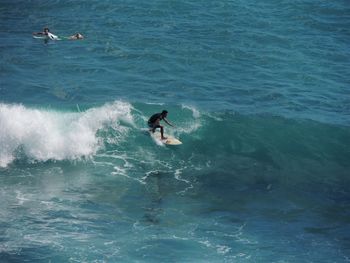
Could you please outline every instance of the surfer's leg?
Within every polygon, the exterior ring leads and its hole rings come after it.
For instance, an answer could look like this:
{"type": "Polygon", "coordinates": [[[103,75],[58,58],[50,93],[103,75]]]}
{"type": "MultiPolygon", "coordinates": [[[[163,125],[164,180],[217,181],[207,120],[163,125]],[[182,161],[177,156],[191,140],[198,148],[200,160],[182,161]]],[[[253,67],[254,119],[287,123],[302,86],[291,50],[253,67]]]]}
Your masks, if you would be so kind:
{"type": "Polygon", "coordinates": [[[164,137],[164,131],[163,126],[159,126],[160,127],[161,135],[161,139],[163,140],[168,138],[164,137]]]}
{"type": "Polygon", "coordinates": [[[157,128],[154,124],[150,123],[148,123],[149,129],[150,132],[154,133],[156,128],[157,128]]]}
{"type": "Polygon", "coordinates": [[[162,127],[160,125],[154,124],[153,127],[152,131],[153,133],[157,130],[155,129],[162,127]]]}

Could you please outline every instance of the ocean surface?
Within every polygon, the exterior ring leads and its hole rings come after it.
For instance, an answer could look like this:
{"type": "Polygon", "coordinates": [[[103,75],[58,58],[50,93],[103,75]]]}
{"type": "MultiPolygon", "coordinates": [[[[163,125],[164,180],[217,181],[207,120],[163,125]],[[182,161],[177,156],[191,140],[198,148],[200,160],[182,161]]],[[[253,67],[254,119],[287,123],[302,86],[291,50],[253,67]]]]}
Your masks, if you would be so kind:
{"type": "Polygon", "coordinates": [[[350,4],[348,0],[274,0],[180,1],[44,0],[0,0],[0,262],[160,262],[350,262],[350,4]],[[147,131],[146,123],[151,114],[168,109],[168,118],[176,127],[165,126],[165,131],[181,140],[183,144],[175,147],[165,146],[152,140],[147,131]],[[84,40],[47,41],[33,38],[31,33],[41,31],[46,25],[52,33],[64,38],[78,32],[85,36],[84,40]]]}

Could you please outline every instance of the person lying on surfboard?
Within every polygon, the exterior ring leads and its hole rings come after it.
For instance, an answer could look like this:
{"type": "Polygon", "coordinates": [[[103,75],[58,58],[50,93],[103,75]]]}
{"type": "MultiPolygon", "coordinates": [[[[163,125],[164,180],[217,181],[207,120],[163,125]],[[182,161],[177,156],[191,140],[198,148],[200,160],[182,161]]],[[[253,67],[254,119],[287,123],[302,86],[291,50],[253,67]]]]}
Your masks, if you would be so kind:
{"type": "Polygon", "coordinates": [[[164,137],[164,130],[163,126],[160,125],[160,121],[163,120],[169,125],[173,127],[175,127],[174,125],[169,122],[166,118],[168,113],[168,111],[164,110],[160,113],[157,113],[152,115],[148,121],[148,125],[151,131],[154,133],[157,128],[160,128],[161,135],[161,139],[163,140],[168,138],[164,137]]]}
{"type": "Polygon", "coordinates": [[[35,32],[31,34],[34,36],[45,36],[50,39],[53,40],[59,40],[59,37],[51,33],[48,27],[45,27],[43,30],[43,32],[35,32]]]}
{"type": "Polygon", "coordinates": [[[73,40],[80,40],[84,39],[84,36],[82,34],[78,33],[77,33],[69,37],[68,38],[68,39],[73,40]]]}

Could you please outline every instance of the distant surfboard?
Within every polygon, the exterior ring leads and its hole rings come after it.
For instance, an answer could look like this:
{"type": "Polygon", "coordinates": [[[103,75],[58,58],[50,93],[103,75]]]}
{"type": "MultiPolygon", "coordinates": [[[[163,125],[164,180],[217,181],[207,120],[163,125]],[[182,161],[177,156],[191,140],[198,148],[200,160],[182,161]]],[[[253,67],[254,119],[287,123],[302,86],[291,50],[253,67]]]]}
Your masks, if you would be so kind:
{"type": "Polygon", "coordinates": [[[151,131],[150,133],[151,137],[157,141],[167,145],[181,145],[182,143],[181,141],[174,137],[170,135],[164,134],[164,137],[168,138],[163,140],[161,138],[161,133],[157,131],[153,133],[151,131]]]}
{"type": "Polygon", "coordinates": [[[48,36],[40,35],[42,36],[34,35],[33,34],[33,38],[38,39],[49,39],[48,36]]]}
{"type": "Polygon", "coordinates": [[[38,35],[40,34],[33,35],[33,38],[37,39],[56,40],[62,40],[59,37],[49,32],[48,35],[38,35]]]}

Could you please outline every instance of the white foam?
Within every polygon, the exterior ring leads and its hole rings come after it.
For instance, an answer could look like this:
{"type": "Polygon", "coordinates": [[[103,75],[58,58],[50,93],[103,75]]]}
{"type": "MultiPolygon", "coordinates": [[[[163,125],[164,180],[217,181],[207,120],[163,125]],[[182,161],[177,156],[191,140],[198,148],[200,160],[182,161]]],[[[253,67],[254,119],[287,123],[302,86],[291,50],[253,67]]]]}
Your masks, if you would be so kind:
{"type": "Polygon", "coordinates": [[[21,149],[28,158],[41,161],[45,161],[51,159],[57,160],[70,159],[76,159],[94,154],[102,145],[101,138],[98,138],[97,131],[107,126],[117,131],[118,135],[124,134],[128,131],[127,127],[119,125],[121,121],[134,126],[131,111],[132,108],[130,104],[124,102],[116,101],[97,108],[92,108],[84,112],[61,112],[49,110],[28,108],[22,105],[14,104],[6,104],[0,103],[0,167],[5,167],[15,159],[17,150],[21,149]]]}
{"type": "Polygon", "coordinates": [[[177,127],[177,133],[184,133],[189,134],[194,132],[202,126],[200,119],[201,115],[199,111],[195,108],[193,106],[183,105],[182,104],[182,109],[186,109],[192,112],[192,114],[193,120],[190,121],[186,123],[183,123],[181,127],[177,127]]]}

